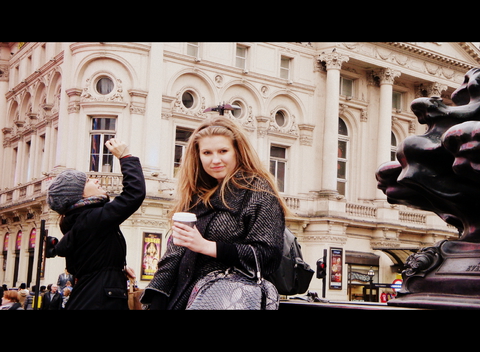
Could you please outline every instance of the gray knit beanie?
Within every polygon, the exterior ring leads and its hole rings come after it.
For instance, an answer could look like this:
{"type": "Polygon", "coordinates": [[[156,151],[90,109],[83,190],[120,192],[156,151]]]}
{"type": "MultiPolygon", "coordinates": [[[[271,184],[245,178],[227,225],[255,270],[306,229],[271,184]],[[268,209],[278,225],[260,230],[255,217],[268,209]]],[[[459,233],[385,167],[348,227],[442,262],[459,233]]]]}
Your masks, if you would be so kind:
{"type": "Polygon", "coordinates": [[[47,202],[50,208],[60,214],[64,214],[70,206],[74,204],[83,198],[84,189],[87,181],[87,175],[83,172],[75,170],[66,170],[59,174],[54,180],[50,186],[47,193],[47,202]]]}

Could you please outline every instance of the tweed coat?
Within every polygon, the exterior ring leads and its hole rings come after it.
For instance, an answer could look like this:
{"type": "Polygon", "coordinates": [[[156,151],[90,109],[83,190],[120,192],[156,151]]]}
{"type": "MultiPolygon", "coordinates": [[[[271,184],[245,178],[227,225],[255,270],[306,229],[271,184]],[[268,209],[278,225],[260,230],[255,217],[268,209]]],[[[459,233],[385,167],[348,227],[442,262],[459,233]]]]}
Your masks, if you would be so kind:
{"type": "Polygon", "coordinates": [[[131,156],[120,159],[121,170],[123,175],[123,191],[110,202],[98,204],[92,204],[67,212],[64,220],[61,225],[61,229],[64,235],[56,247],[57,255],[65,257],[67,270],[77,279],[66,306],[67,310],[94,309],[111,310],[128,309],[128,302],[127,279],[124,272],[126,257],[126,242],[119,226],[141,206],[146,194],[146,187],[143,173],[139,158],[131,156]]]}
{"type": "Polygon", "coordinates": [[[265,180],[256,178],[253,185],[260,190],[251,190],[235,188],[226,194],[225,198],[228,206],[223,204],[218,190],[211,198],[211,208],[202,203],[189,210],[197,215],[197,228],[204,238],[217,242],[217,258],[210,257],[173,244],[172,240],[168,240],[166,252],[158,264],[158,269],[150,283],[146,287],[141,303],[149,304],[155,292],[160,293],[168,297],[167,309],[185,309],[191,292],[196,282],[208,273],[219,269],[224,270],[233,266],[253,276],[256,267],[254,256],[249,245],[253,246],[259,259],[262,276],[266,276],[278,267],[282,253],[285,220],[283,210],[276,196],[269,192],[271,189],[265,180]],[[219,252],[220,248],[219,243],[232,244],[238,255],[226,256],[219,252]]]}

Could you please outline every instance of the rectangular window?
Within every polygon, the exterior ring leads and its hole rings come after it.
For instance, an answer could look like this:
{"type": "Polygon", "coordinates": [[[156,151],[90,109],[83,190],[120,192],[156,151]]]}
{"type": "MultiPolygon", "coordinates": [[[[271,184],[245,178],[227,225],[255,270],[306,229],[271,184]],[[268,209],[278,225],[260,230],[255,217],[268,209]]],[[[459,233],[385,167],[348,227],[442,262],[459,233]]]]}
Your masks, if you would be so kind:
{"type": "Polygon", "coordinates": [[[178,128],[176,130],[175,144],[174,159],[174,177],[176,177],[178,170],[180,166],[183,155],[184,155],[185,149],[189,139],[193,132],[194,131],[190,129],[186,129],[178,128]]]}
{"type": "Polygon", "coordinates": [[[354,80],[341,77],[340,80],[340,95],[346,96],[349,97],[353,97],[354,95],[354,80]]]}
{"type": "Polygon", "coordinates": [[[248,69],[247,68],[246,64],[247,58],[247,47],[243,46],[237,45],[236,50],[236,57],[235,66],[244,70],[248,69]]]}
{"type": "Polygon", "coordinates": [[[270,151],[270,171],[274,176],[277,182],[277,185],[280,192],[285,192],[286,165],[287,163],[287,148],[275,146],[271,146],[270,151]]]}
{"type": "Polygon", "coordinates": [[[281,57],[280,72],[280,78],[286,79],[290,79],[290,70],[291,58],[290,58],[283,56],[281,57]]]}
{"type": "Polygon", "coordinates": [[[26,176],[25,181],[30,181],[33,176],[33,167],[32,163],[31,152],[32,148],[31,141],[27,141],[25,145],[25,164],[26,176]]]}
{"type": "Polygon", "coordinates": [[[113,156],[105,145],[105,142],[115,137],[116,127],[116,118],[92,118],[92,125],[90,134],[91,138],[90,151],[90,171],[97,172],[113,172],[113,162],[114,158],[113,156]]]}
{"type": "Polygon", "coordinates": [[[199,42],[187,42],[187,55],[193,56],[194,57],[198,57],[199,55],[199,42]]]}
{"type": "Polygon", "coordinates": [[[345,195],[346,184],[347,172],[347,141],[339,140],[338,143],[338,148],[337,171],[337,190],[340,195],[345,195]]]}
{"type": "Polygon", "coordinates": [[[402,111],[402,93],[393,91],[395,92],[392,93],[392,109],[394,109],[398,111],[402,111]]]}

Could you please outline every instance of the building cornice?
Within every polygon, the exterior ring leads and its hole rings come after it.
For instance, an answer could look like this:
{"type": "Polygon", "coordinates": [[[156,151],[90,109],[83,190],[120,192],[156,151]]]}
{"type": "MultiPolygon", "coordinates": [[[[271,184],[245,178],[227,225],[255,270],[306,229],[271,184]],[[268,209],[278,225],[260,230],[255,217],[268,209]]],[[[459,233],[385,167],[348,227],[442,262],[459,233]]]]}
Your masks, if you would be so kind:
{"type": "MultiPolygon", "coordinates": [[[[436,52],[411,44],[407,42],[378,42],[377,45],[382,46],[394,47],[402,50],[407,52],[416,54],[426,59],[438,62],[448,66],[457,67],[463,69],[468,70],[476,66],[471,63],[461,60],[447,56],[444,54],[436,52]]],[[[480,63],[480,59],[479,52],[472,49],[472,44],[465,42],[458,42],[457,44],[469,54],[476,62],[480,63]]]]}

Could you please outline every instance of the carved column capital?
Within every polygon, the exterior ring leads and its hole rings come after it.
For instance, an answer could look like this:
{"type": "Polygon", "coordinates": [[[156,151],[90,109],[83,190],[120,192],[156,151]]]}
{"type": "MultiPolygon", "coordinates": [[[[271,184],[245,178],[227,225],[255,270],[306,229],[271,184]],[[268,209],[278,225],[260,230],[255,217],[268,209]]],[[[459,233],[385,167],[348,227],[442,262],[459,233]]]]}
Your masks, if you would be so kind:
{"type": "Polygon", "coordinates": [[[319,55],[318,60],[321,62],[325,62],[327,70],[332,69],[341,69],[341,67],[344,62],[348,62],[349,58],[348,56],[339,53],[335,51],[331,53],[323,53],[319,55]]]}
{"type": "Polygon", "coordinates": [[[376,74],[380,79],[380,84],[391,84],[393,85],[395,78],[400,76],[401,75],[400,71],[395,70],[390,68],[385,68],[376,72],[376,74]]]}
{"type": "Polygon", "coordinates": [[[443,91],[447,90],[447,85],[442,84],[438,82],[433,82],[433,83],[429,85],[426,87],[427,91],[427,96],[430,97],[434,96],[441,97],[443,91]]]}

